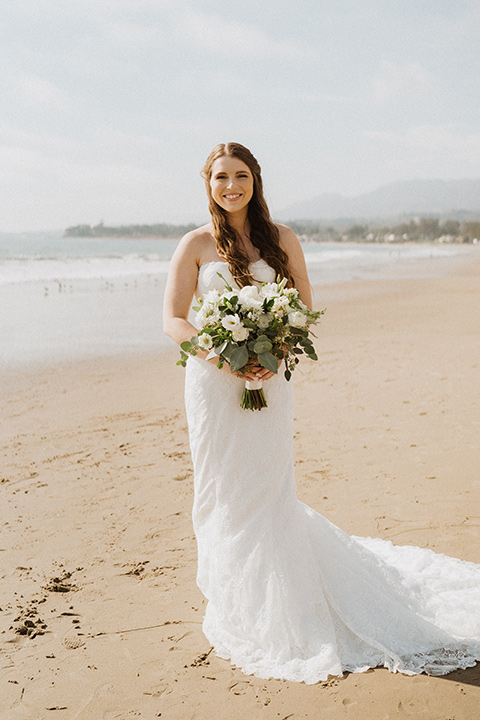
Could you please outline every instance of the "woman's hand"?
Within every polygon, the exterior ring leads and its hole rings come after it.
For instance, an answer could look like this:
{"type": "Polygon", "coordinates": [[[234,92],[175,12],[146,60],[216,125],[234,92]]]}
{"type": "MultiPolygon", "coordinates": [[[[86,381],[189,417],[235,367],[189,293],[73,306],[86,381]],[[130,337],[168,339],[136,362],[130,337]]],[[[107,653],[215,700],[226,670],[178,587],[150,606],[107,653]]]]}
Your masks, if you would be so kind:
{"type": "MultiPolygon", "coordinates": [[[[249,362],[244,367],[232,374],[243,379],[247,380],[256,381],[254,380],[265,381],[270,379],[276,374],[256,362],[249,362]]],[[[282,361],[279,358],[278,363],[278,368],[282,361]]],[[[229,366],[225,363],[225,367],[229,370],[229,366]]]]}

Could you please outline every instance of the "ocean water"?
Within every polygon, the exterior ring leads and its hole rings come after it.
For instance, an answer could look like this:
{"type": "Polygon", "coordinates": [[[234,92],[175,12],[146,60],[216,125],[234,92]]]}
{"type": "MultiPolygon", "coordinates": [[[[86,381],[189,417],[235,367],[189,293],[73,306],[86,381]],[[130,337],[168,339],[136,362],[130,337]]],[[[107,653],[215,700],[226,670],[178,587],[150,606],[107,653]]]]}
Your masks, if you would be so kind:
{"type": "MultiPolygon", "coordinates": [[[[138,239],[63,238],[61,233],[0,234],[0,369],[9,369],[31,365],[54,363],[111,354],[162,350],[174,344],[163,334],[161,323],[163,295],[169,262],[178,242],[172,240],[138,239]]],[[[312,285],[325,285],[372,278],[421,276],[445,273],[457,260],[477,251],[473,246],[417,244],[405,245],[307,244],[303,245],[312,285]]]]}

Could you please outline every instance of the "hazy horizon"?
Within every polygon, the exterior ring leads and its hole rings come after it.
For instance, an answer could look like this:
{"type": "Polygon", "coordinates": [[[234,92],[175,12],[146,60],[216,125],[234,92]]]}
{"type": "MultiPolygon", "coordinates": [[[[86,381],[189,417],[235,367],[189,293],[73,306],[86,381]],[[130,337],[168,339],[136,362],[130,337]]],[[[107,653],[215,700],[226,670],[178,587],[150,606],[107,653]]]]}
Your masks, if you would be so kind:
{"type": "Polygon", "coordinates": [[[324,193],[337,193],[350,198],[392,182],[419,179],[471,179],[480,177],[480,79],[478,75],[480,7],[474,0],[438,0],[434,3],[339,0],[300,0],[294,6],[284,0],[245,0],[227,7],[209,0],[79,0],[68,5],[58,0],[20,0],[0,8],[0,58],[2,63],[0,127],[1,189],[0,232],[22,232],[62,228],[79,224],[175,223],[202,222],[208,218],[204,187],[199,172],[210,149],[218,142],[234,140],[249,146],[262,165],[267,198],[273,215],[292,205],[324,193]]]}

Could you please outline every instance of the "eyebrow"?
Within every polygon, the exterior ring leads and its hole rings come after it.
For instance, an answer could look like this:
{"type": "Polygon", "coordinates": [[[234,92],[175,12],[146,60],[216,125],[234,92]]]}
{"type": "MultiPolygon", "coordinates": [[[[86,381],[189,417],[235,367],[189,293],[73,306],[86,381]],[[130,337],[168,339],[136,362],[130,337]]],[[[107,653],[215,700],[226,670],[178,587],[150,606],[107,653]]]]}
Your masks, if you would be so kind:
{"type": "MultiPolygon", "coordinates": [[[[235,172],[235,175],[244,174],[251,174],[249,170],[247,169],[245,170],[240,170],[235,172]]],[[[227,174],[227,171],[221,170],[223,171],[217,171],[214,175],[214,177],[216,177],[223,174],[227,174]]]]}

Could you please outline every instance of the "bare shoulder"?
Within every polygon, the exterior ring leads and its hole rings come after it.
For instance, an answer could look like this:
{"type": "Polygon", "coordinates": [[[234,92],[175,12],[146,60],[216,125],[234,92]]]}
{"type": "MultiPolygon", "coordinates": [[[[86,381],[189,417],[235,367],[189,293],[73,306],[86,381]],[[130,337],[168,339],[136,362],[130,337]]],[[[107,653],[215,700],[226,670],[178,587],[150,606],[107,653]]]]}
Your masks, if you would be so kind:
{"type": "Polygon", "coordinates": [[[299,240],[294,231],[289,227],[285,225],[278,223],[274,223],[279,231],[279,236],[280,246],[290,255],[292,254],[303,253],[299,240]]]}
{"type": "Polygon", "coordinates": [[[174,256],[176,260],[183,259],[200,265],[209,254],[214,244],[214,240],[211,229],[211,225],[207,224],[191,231],[184,235],[180,241],[175,251],[174,256]]]}

